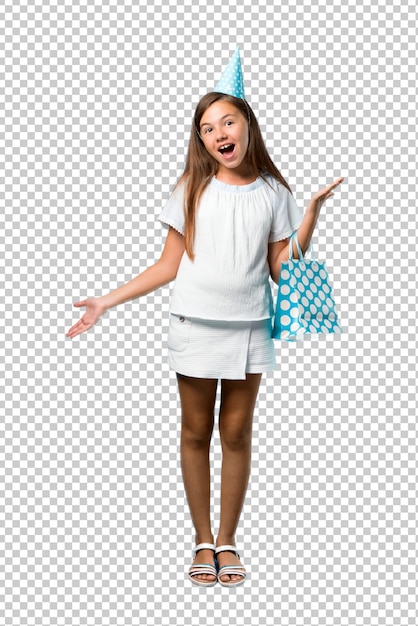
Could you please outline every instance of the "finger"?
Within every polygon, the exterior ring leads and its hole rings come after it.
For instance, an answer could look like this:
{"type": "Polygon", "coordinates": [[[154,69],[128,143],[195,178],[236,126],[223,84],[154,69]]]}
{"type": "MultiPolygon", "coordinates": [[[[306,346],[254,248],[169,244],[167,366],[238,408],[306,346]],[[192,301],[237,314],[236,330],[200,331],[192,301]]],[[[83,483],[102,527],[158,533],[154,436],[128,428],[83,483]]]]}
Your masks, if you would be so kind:
{"type": "Polygon", "coordinates": [[[85,305],[87,301],[85,299],[84,301],[80,301],[73,304],[73,306],[79,307],[81,306],[85,306],[85,305]]]}
{"type": "Polygon", "coordinates": [[[69,336],[73,335],[76,330],[76,329],[78,325],[78,323],[74,325],[68,330],[67,335],[68,336],[69,336]]]}
{"type": "Polygon", "coordinates": [[[84,323],[82,319],[81,319],[75,324],[74,324],[72,328],[74,329],[78,329],[80,327],[84,327],[84,323]]]}
{"type": "Polygon", "coordinates": [[[71,327],[67,334],[67,336],[71,338],[77,335],[78,333],[77,328],[78,327],[74,326],[72,327],[71,327]]]}
{"type": "Polygon", "coordinates": [[[321,202],[322,205],[324,203],[335,194],[331,193],[333,192],[329,192],[325,194],[321,197],[320,203],[321,202]]]}
{"type": "Polygon", "coordinates": [[[86,330],[88,330],[88,328],[79,328],[77,329],[73,328],[75,329],[70,329],[68,336],[71,338],[73,338],[78,335],[82,333],[86,330]]]}
{"type": "Polygon", "coordinates": [[[341,184],[344,179],[345,178],[341,178],[336,181],[335,181],[331,184],[329,188],[334,188],[341,184]]]}
{"type": "Polygon", "coordinates": [[[77,330],[79,331],[74,331],[70,334],[68,335],[71,339],[75,337],[83,332],[82,330],[77,330]]]}
{"type": "Polygon", "coordinates": [[[72,326],[68,332],[68,336],[72,337],[78,334],[79,334],[88,328],[89,326],[84,323],[82,319],[80,319],[76,324],[72,326]]]}

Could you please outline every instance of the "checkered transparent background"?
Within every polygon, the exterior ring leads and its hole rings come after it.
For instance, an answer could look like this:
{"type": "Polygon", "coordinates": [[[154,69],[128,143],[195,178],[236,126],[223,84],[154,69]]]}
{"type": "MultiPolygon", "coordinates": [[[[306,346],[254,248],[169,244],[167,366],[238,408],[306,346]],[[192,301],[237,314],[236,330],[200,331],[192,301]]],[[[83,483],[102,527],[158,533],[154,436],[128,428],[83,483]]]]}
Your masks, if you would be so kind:
{"type": "MultiPolygon", "coordinates": [[[[2,345],[0,560],[0,623],[9,626],[228,624],[297,626],[416,625],[417,458],[416,439],[416,3],[332,2],[182,1],[5,2],[1,4],[0,62],[2,345]],[[297,345],[277,344],[280,367],[264,378],[254,419],[252,474],[236,540],[249,574],[246,584],[234,590],[196,588],[186,579],[194,536],[181,478],[179,448],[180,417],[175,376],[167,367],[166,342],[170,287],[108,312],[90,332],[71,341],[64,334],[81,315],[72,302],[115,289],[154,262],[162,250],[164,231],[155,219],[182,169],[194,105],[217,81],[236,45],[240,45],[247,97],[258,116],[269,150],[303,208],[315,191],[343,175],[346,181],[324,206],[315,237],[318,258],[326,260],[345,333],[340,337],[315,337],[297,345]]],[[[219,520],[220,441],[215,427],[212,452],[214,534],[219,520]]]]}

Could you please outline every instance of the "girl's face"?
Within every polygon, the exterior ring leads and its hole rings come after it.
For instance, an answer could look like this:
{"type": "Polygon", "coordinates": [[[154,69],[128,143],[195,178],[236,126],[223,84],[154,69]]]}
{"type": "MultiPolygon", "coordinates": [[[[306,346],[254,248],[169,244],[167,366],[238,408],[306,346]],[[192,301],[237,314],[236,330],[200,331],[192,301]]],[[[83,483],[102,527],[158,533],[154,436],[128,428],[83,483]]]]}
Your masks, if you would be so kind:
{"type": "Polygon", "coordinates": [[[245,162],[245,158],[249,141],[248,121],[234,105],[226,101],[220,100],[211,105],[205,112],[200,121],[200,127],[199,132],[206,149],[216,160],[219,164],[218,172],[228,173],[228,171],[233,170],[238,174],[246,175],[248,168],[245,162]]]}

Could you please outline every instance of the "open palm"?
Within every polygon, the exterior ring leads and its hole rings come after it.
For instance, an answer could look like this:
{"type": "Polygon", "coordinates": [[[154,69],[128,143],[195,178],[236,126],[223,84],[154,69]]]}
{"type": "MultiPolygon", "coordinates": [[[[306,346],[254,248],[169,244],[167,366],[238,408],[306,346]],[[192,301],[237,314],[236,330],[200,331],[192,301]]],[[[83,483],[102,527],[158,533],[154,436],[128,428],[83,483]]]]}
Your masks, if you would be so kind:
{"type": "Polygon", "coordinates": [[[70,328],[66,335],[71,338],[72,338],[86,331],[92,327],[106,310],[98,298],[90,298],[73,304],[76,307],[86,307],[86,311],[80,320],[70,328]]]}
{"type": "Polygon", "coordinates": [[[341,184],[344,179],[343,177],[336,180],[331,184],[319,191],[314,194],[311,200],[319,209],[326,200],[334,195],[333,191],[337,186],[341,184]]]}

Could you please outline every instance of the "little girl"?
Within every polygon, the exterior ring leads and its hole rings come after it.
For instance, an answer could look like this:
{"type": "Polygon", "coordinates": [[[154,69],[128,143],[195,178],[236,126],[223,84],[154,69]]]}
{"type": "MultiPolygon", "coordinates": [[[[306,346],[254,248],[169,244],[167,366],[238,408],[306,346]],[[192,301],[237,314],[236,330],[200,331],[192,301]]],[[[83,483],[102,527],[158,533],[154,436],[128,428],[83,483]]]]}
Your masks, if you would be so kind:
{"type": "MultiPolygon", "coordinates": [[[[193,563],[187,574],[196,585],[210,586],[218,583],[232,587],[243,583],[247,575],[235,545],[235,534],[244,501],[250,473],[252,418],[262,374],[275,369],[275,351],[272,336],[273,305],[269,277],[278,283],[281,262],[289,257],[289,237],[296,229],[303,254],[307,250],[323,203],[344,179],[340,178],[313,196],[303,216],[296,204],[289,186],[267,153],[255,115],[245,99],[237,49],[215,90],[202,98],[195,110],[185,170],[159,218],[169,230],[160,260],[130,281],[107,295],[78,302],[73,306],[86,308],[85,314],[66,334],[72,338],[90,328],[106,310],[119,304],[144,295],[176,279],[172,296],[168,339],[169,365],[176,371],[182,411],[181,440],[181,468],[192,519],[196,531],[193,563]],[[209,451],[214,422],[214,409],[218,380],[221,386],[219,429],[222,447],[221,508],[219,529],[215,545],[210,523],[210,478],[209,451]]],[[[294,259],[299,257],[294,245],[294,259]]]]}

